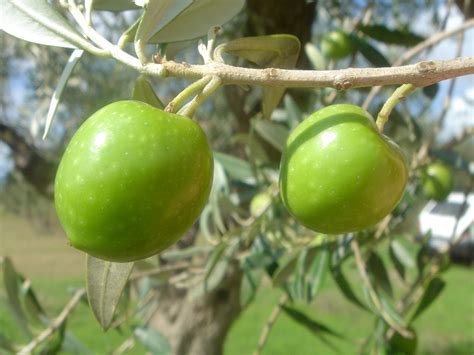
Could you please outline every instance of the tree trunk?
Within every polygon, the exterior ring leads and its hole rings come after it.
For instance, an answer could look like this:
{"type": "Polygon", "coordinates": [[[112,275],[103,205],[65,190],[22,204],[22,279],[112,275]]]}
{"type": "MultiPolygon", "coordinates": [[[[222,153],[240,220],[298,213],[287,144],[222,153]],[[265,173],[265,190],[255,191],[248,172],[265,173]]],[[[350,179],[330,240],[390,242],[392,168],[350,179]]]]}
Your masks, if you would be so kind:
{"type": "Polygon", "coordinates": [[[158,298],[159,307],[150,324],[167,338],[171,345],[174,354],[181,355],[219,355],[223,353],[224,342],[231,325],[241,312],[240,299],[240,288],[242,277],[242,273],[237,264],[229,268],[226,276],[216,288],[199,298],[193,299],[189,291],[176,288],[170,284],[160,291],[158,298]]]}

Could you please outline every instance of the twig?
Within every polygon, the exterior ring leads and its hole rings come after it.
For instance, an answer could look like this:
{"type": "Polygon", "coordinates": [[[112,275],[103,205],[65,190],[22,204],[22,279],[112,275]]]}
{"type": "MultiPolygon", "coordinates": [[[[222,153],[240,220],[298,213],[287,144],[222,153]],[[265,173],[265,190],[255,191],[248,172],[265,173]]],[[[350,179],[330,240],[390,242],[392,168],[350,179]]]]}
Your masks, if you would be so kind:
{"type": "Polygon", "coordinates": [[[460,135],[456,136],[448,142],[441,146],[442,151],[443,150],[447,150],[451,149],[461,143],[465,140],[468,139],[474,135],[474,126],[471,126],[464,128],[460,135]]]}
{"type": "MultiPolygon", "coordinates": [[[[273,68],[259,69],[236,67],[214,61],[203,65],[193,65],[186,63],[179,63],[168,61],[161,64],[151,63],[142,64],[138,58],[132,56],[107,40],[88,25],[84,16],[72,0],[69,0],[69,11],[86,35],[101,48],[106,50],[108,55],[144,74],[161,77],[166,76],[172,76],[193,79],[198,79],[209,75],[220,78],[222,85],[229,84],[244,85],[248,84],[279,87],[331,87],[341,90],[378,85],[391,85],[412,84],[419,87],[430,85],[443,80],[465,75],[474,74],[474,57],[467,57],[444,61],[423,61],[413,65],[387,68],[353,68],[337,70],[316,71],[304,70],[289,70],[273,68]]],[[[465,23],[456,33],[474,24],[474,20],[465,23]]]]}
{"type": "Polygon", "coordinates": [[[260,335],[257,348],[254,353],[254,355],[260,355],[265,345],[271,330],[281,311],[283,306],[285,305],[288,300],[288,296],[285,292],[280,298],[277,304],[273,310],[264,327],[260,335]]]}
{"type": "Polygon", "coordinates": [[[80,301],[87,291],[83,288],[76,291],[72,298],[71,298],[57,318],[52,321],[51,324],[34,339],[22,349],[19,353],[21,355],[32,354],[33,350],[49,338],[53,333],[59,329],[76,306],[80,301]]]}
{"type": "Polygon", "coordinates": [[[165,62],[161,65],[155,64],[148,64],[140,70],[149,75],[160,76],[164,68],[167,75],[192,79],[197,79],[208,75],[217,76],[222,80],[222,84],[255,85],[278,87],[298,87],[302,88],[331,87],[341,90],[378,85],[391,85],[412,84],[418,87],[424,87],[440,81],[470,74],[474,74],[474,57],[464,57],[442,61],[423,61],[412,65],[384,68],[354,68],[318,71],[314,70],[292,70],[272,68],[260,69],[237,67],[215,62],[203,65],[192,65],[185,63],[178,63],[171,61],[165,62]]]}
{"type": "MultiPolygon", "coordinates": [[[[470,19],[472,20],[465,21],[461,27],[451,30],[438,33],[421,42],[417,45],[406,52],[397,60],[394,62],[393,66],[399,66],[403,64],[408,62],[416,56],[425,50],[435,45],[441,41],[445,39],[453,36],[470,28],[474,26],[474,19],[470,19]]],[[[373,87],[369,93],[363,105],[366,110],[377,94],[380,92],[381,88],[380,86],[376,87],[373,87]]]]}
{"type": "Polygon", "coordinates": [[[409,95],[415,90],[416,90],[416,86],[409,84],[405,84],[400,87],[396,89],[389,99],[384,104],[377,117],[376,122],[378,128],[380,132],[383,132],[384,124],[387,122],[392,111],[399,101],[406,98],[409,95]]]}

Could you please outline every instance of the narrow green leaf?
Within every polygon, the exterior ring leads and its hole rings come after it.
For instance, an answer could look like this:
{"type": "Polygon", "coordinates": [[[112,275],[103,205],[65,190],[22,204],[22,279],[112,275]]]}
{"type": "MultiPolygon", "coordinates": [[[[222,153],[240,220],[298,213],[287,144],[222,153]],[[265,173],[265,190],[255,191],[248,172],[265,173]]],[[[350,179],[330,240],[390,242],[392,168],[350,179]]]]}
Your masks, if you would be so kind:
{"type": "Polygon", "coordinates": [[[284,97],[284,103],[285,111],[287,112],[288,118],[287,120],[289,125],[291,128],[295,128],[303,119],[303,114],[297,103],[295,101],[288,93],[284,97]]]}
{"type": "Polygon", "coordinates": [[[280,124],[271,121],[263,120],[256,120],[254,125],[256,130],[258,134],[280,152],[283,152],[289,133],[288,128],[280,124]]]}
{"type": "Polygon", "coordinates": [[[167,25],[182,12],[192,4],[194,0],[149,0],[146,7],[135,36],[135,40],[146,43],[159,31],[167,25]]]}
{"type": "Polygon", "coordinates": [[[389,354],[396,354],[413,355],[417,353],[418,338],[415,330],[411,327],[407,329],[413,334],[413,337],[409,338],[404,337],[396,331],[390,339],[389,342],[389,354]]]}
{"type": "Polygon", "coordinates": [[[134,335],[137,340],[148,350],[155,355],[167,355],[172,353],[171,347],[167,339],[159,332],[155,329],[150,327],[137,327],[134,331],[134,335]]]}
{"type": "Polygon", "coordinates": [[[250,179],[254,179],[253,171],[251,165],[247,162],[243,160],[224,153],[218,152],[213,152],[214,158],[223,166],[225,170],[229,175],[231,177],[235,179],[244,181],[250,179]]]}
{"type": "Polygon", "coordinates": [[[303,326],[328,346],[334,350],[334,351],[339,352],[339,349],[334,345],[332,341],[328,340],[325,335],[330,335],[342,340],[346,340],[340,333],[336,332],[327,326],[311,318],[306,314],[293,307],[288,306],[284,305],[282,308],[285,313],[291,318],[295,321],[303,326]]]}
{"type": "Polygon", "coordinates": [[[384,318],[389,317],[392,322],[398,325],[403,328],[407,328],[407,323],[404,318],[400,315],[390,301],[386,299],[384,295],[379,293],[378,296],[381,302],[381,305],[386,315],[384,318]]]}
{"type": "Polygon", "coordinates": [[[24,309],[25,313],[28,317],[29,321],[33,324],[39,327],[42,327],[49,322],[48,316],[47,315],[37,298],[35,293],[33,290],[29,281],[23,281],[21,288],[20,295],[21,295],[20,299],[24,309]]]}
{"type": "Polygon", "coordinates": [[[406,46],[413,46],[419,43],[425,39],[424,37],[420,36],[409,31],[404,29],[402,30],[390,29],[385,26],[380,24],[370,25],[365,25],[360,23],[357,25],[357,29],[362,32],[366,35],[376,40],[389,44],[401,45],[406,46]]]}
{"type": "Polygon", "coordinates": [[[243,309],[248,305],[249,305],[255,296],[263,274],[263,271],[258,269],[252,270],[244,269],[244,273],[240,291],[240,304],[243,309]]]}
{"type": "Polygon", "coordinates": [[[65,88],[74,68],[81,58],[84,51],[79,49],[75,49],[72,53],[68,60],[68,62],[64,68],[55,90],[51,98],[50,104],[47,115],[46,120],[43,136],[42,138],[45,139],[48,133],[52,123],[64,89],[65,88]]]}
{"type": "Polygon", "coordinates": [[[37,348],[38,354],[58,354],[62,347],[65,337],[65,333],[67,322],[68,321],[64,321],[60,326],[48,340],[40,346],[37,348]]]}
{"type": "Polygon", "coordinates": [[[439,90],[439,85],[440,84],[436,83],[425,87],[423,87],[422,91],[424,95],[431,99],[434,99],[437,94],[439,90]]]}
{"type": "Polygon", "coordinates": [[[0,25],[2,30],[17,38],[27,41],[40,44],[68,48],[86,48],[92,45],[73,27],[68,22],[54,7],[45,0],[0,0],[0,25]]]}
{"type": "MultiPolygon", "coordinates": [[[[285,34],[262,36],[240,38],[222,45],[215,49],[218,54],[226,53],[234,55],[256,64],[261,67],[290,69],[295,67],[299,55],[301,44],[297,37],[285,34]]],[[[262,108],[264,118],[268,119],[284,94],[285,88],[264,87],[263,93],[262,108]]]]}
{"type": "Polygon", "coordinates": [[[139,76],[136,81],[134,87],[132,91],[132,99],[143,102],[160,109],[164,108],[163,104],[157,96],[155,92],[151,83],[143,76],[139,76]]]}
{"type": "Polygon", "coordinates": [[[354,304],[363,309],[367,311],[367,307],[359,300],[355,294],[346,278],[343,273],[340,265],[331,265],[331,273],[334,280],[345,297],[354,304]]]}
{"type": "Polygon", "coordinates": [[[142,27],[140,38],[146,42],[155,44],[160,43],[172,43],[195,39],[207,34],[211,26],[221,26],[233,18],[242,8],[245,2],[244,0],[164,0],[151,0],[150,3],[153,3],[153,11],[147,9],[148,14],[145,24],[130,29],[130,34],[137,32],[137,27],[142,27]]]}
{"type": "Polygon", "coordinates": [[[315,70],[322,70],[326,69],[326,60],[324,56],[321,52],[316,46],[311,43],[306,43],[305,48],[305,52],[312,65],[315,70]]]}
{"type": "Polygon", "coordinates": [[[390,248],[393,249],[393,252],[404,266],[410,268],[414,268],[415,266],[415,262],[410,254],[406,249],[400,242],[396,240],[392,240],[390,244],[390,248]]]}
{"type": "Polygon", "coordinates": [[[217,264],[221,259],[225,252],[227,247],[227,244],[223,242],[216,246],[210,255],[209,254],[208,260],[205,267],[204,274],[204,283],[207,284],[207,281],[215,268],[217,264]]]}
{"type": "Polygon", "coordinates": [[[389,255],[391,260],[394,265],[397,272],[402,280],[405,280],[405,276],[406,272],[405,271],[405,267],[401,261],[399,259],[393,250],[392,245],[390,245],[389,250],[389,255]]]}
{"type": "Polygon", "coordinates": [[[351,39],[354,46],[364,57],[368,61],[372,64],[377,67],[391,67],[389,62],[382,53],[369,43],[369,42],[362,38],[351,34],[351,39]]]}
{"type": "Polygon", "coordinates": [[[296,267],[298,259],[299,254],[295,254],[288,259],[283,263],[282,263],[274,274],[272,280],[273,278],[273,285],[276,286],[282,286],[293,273],[296,267]]]}
{"type": "Polygon", "coordinates": [[[108,329],[113,319],[116,308],[134,265],[134,262],[126,263],[115,263],[101,260],[88,255],[87,256],[87,292],[90,305],[96,318],[104,330],[108,329]]]}
{"type": "Polygon", "coordinates": [[[135,4],[133,0],[94,0],[93,3],[93,7],[95,10],[106,11],[113,11],[115,12],[135,9],[139,9],[139,7],[135,4]]]}
{"type": "Polygon", "coordinates": [[[437,278],[432,279],[426,288],[416,310],[412,316],[410,322],[412,322],[426,310],[436,298],[440,295],[443,290],[445,286],[445,282],[440,278],[436,277],[437,278]]]}
{"type": "Polygon", "coordinates": [[[328,270],[328,265],[329,251],[325,244],[323,246],[319,253],[314,260],[309,270],[308,275],[308,297],[309,301],[313,300],[321,288],[328,270]]]}
{"type": "Polygon", "coordinates": [[[368,272],[372,276],[374,283],[376,287],[380,286],[390,297],[393,297],[393,291],[388,273],[384,263],[380,256],[375,252],[371,251],[368,258],[367,262],[368,272]]]}
{"type": "Polygon", "coordinates": [[[306,261],[308,254],[308,250],[309,249],[305,248],[299,253],[298,257],[295,270],[293,283],[291,285],[291,296],[292,300],[305,300],[305,279],[306,271],[305,264],[308,262],[306,261]]]}
{"type": "Polygon", "coordinates": [[[29,337],[31,334],[24,311],[21,305],[20,296],[20,291],[19,286],[20,278],[15,269],[12,262],[9,257],[5,257],[1,259],[1,264],[3,271],[3,279],[9,303],[11,307],[14,316],[21,329],[25,335],[29,337]]]}

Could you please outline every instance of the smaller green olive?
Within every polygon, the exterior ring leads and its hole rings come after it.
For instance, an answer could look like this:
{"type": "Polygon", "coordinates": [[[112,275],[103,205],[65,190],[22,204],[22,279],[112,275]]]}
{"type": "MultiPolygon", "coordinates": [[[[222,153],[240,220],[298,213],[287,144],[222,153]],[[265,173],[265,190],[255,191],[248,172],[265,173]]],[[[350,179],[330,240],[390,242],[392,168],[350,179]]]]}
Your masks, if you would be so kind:
{"type": "Polygon", "coordinates": [[[428,198],[433,199],[439,201],[445,200],[451,191],[453,187],[453,180],[451,171],[448,166],[440,162],[436,162],[427,166],[425,170],[423,171],[421,181],[423,194],[428,198]]]}
{"type": "Polygon", "coordinates": [[[321,48],[324,54],[329,58],[337,60],[337,59],[341,59],[349,55],[353,52],[353,47],[352,42],[348,34],[342,31],[333,31],[326,34],[322,39],[321,44],[321,48]]]}

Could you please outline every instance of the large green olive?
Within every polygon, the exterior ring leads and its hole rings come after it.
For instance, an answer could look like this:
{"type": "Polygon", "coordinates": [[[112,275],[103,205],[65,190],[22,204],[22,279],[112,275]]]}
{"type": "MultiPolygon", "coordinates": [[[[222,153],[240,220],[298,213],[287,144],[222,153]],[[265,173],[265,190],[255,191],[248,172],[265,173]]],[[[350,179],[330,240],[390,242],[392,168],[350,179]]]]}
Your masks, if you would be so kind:
{"type": "Polygon", "coordinates": [[[424,195],[429,198],[439,201],[445,200],[451,191],[453,187],[453,182],[451,170],[445,164],[438,162],[428,165],[422,174],[422,190],[424,195]]]}
{"type": "Polygon", "coordinates": [[[280,177],[280,190],[282,199],[287,208],[294,217],[307,227],[321,233],[338,234],[361,230],[374,225],[393,210],[402,196],[407,182],[408,170],[404,156],[397,145],[379,133],[370,114],[356,105],[341,104],[326,107],[314,113],[300,124],[289,136],[282,159],[280,177]]]}
{"type": "Polygon", "coordinates": [[[170,246],[190,228],[201,212],[208,198],[213,178],[213,158],[205,134],[197,123],[186,117],[165,112],[139,101],[119,101],[106,106],[95,113],[78,129],[68,146],[59,166],[55,182],[55,202],[57,213],[72,246],[104,260],[123,262],[145,258],[161,251],[170,246]]]}
{"type": "Polygon", "coordinates": [[[321,48],[323,52],[328,58],[335,59],[341,59],[351,54],[354,49],[349,35],[342,31],[332,31],[323,36],[321,43],[321,48]]]}

